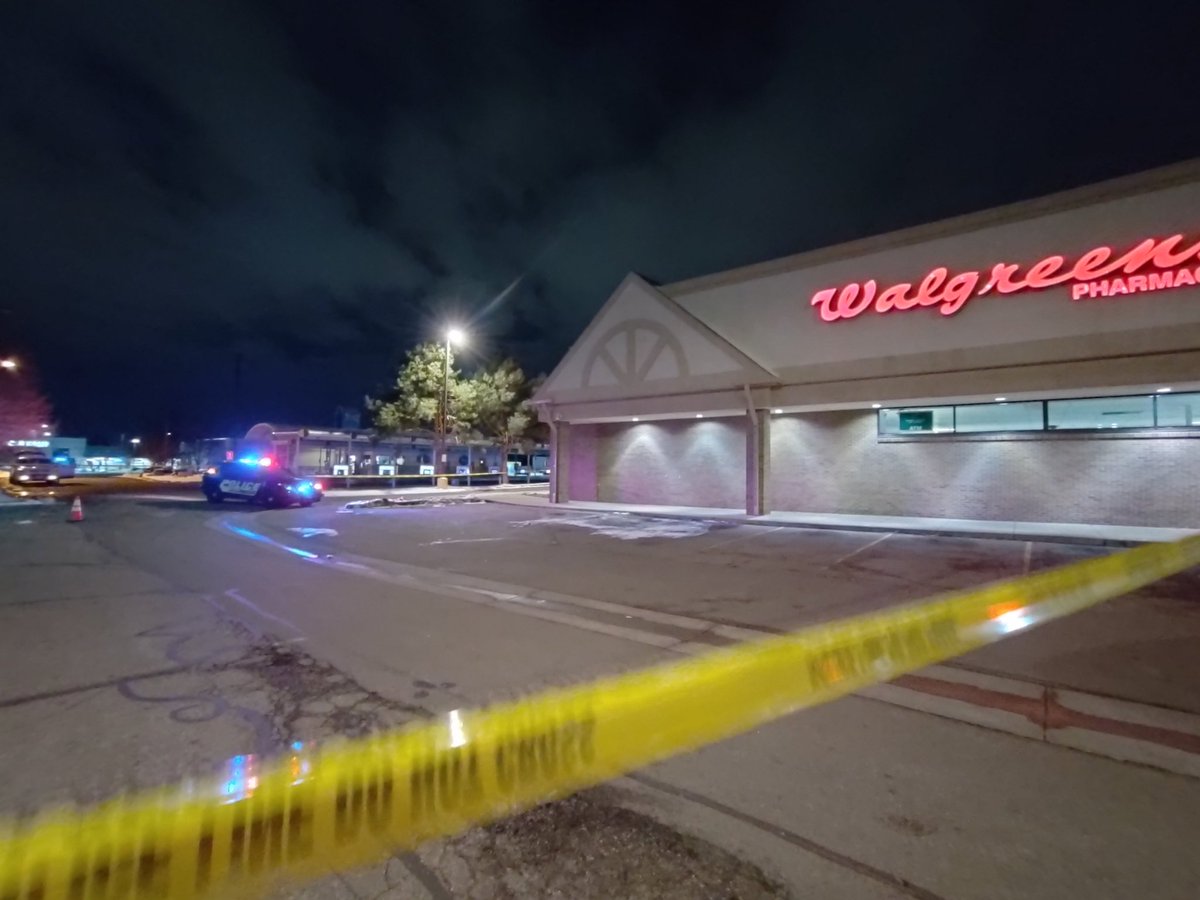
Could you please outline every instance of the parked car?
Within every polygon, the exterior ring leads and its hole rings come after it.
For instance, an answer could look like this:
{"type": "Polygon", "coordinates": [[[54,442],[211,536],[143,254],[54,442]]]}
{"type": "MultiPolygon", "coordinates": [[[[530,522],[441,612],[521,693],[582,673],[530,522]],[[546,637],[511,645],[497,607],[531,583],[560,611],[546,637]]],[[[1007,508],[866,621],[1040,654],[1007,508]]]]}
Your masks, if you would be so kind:
{"type": "Polygon", "coordinates": [[[59,475],[57,467],[49,458],[41,454],[21,454],[16,457],[10,476],[10,482],[14,484],[56,484],[59,480],[59,475]]]}

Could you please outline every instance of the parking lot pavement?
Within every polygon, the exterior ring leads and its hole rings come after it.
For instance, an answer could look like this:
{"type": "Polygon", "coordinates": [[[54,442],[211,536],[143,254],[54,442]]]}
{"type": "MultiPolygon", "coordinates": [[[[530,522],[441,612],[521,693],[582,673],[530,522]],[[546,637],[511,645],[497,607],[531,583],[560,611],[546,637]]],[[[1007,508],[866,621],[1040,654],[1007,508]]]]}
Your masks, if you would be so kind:
{"type": "MultiPolygon", "coordinates": [[[[758,627],[787,628],[1023,572],[1025,564],[1025,546],[1014,542],[893,536],[881,542],[880,535],[657,520],[611,514],[555,514],[490,505],[456,509],[434,507],[403,510],[356,510],[350,514],[330,505],[286,514],[289,522],[316,523],[337,530],[336,546],[344,552],[421,565],[618,602],[630,601],[662,611],[704,615],[758,627]]],[[[1033,568],[1096,554],[1096,549],[1038,544],[1029,564],[1033,568]]],[[[276,527],[284,522],[281,516],[266,523],[276,527]]]]}
{"type": "MultiPolygon", "coordinates": [[[[739,623],[784,628],[926,594],[931,586],[962,586],[1097,552],[1083,548],[912,541],[874,536],[593,520],[557,521],[479,503],[339,513],[339,504],[281,511],[157,498],[92,501],[85,523],[68,525],[63,504],[0,513],[0,654],[6,673],[0,705],[0,814],[213,772],[232,754],[276,755],[291,743],[370,731],[453,709],[676,658],[704,642],[729,643],[749,635],[698,612],[739,623]]],[[[1194,897],[1200,871],[1192,846],[1200,823],[1200,780],[1128,765],[859,698],[845,698],[585,793],[358,870],[280,892],[280,898],[669,897],[967,898],[1194,897]]],[[[1140,598],[1183,634],[1195,626],[1187,580],[1140,598]]]]}
{"type": "MultiPolygon", "coordinates": [[[[608,513],[556,513],[490,504],[348,511],[332,505],[262,520],[274,533],[295,539],[303,522],[335,532],[302,538],[307,548],[484,579],[552,601],[554,595],[619,604],[728,626],[780,632],[1106,554],[1111,549],[1081,545],[733,525],[717,521],[664,520],[608,513]]],[[[1192,650],[1200,636],[1200,574],[1192,572],[1156,583],[1131,595],[960,658],[955,664],[1006,676],[1200,714],[1200,662],[1192,650]]]]}

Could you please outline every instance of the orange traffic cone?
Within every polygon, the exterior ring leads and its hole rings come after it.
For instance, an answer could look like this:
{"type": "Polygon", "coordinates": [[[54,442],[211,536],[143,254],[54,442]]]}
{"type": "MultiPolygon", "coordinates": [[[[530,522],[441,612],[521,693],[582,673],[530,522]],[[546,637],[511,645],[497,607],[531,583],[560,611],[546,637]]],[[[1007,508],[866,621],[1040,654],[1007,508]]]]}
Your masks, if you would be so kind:
{"type": "Polygon", "coordinates": [[[71,506],[68,521],[71,522],[82,522],[84,517],[82,505],[80,496],[76,496],[71,506]]]}

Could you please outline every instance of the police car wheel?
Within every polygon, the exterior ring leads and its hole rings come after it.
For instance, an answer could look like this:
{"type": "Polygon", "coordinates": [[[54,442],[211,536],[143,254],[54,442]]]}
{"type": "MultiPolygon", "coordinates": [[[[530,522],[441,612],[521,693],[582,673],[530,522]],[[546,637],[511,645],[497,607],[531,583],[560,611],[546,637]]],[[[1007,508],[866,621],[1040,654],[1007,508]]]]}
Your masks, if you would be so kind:
{"type": "Polygon", "coordinates": [[[288,505],[288,500],[286,492],[281,488],[277,487],[272,489],[264,487],[257,499],[265,507],[278,507],[283,508],[288,505]]]}

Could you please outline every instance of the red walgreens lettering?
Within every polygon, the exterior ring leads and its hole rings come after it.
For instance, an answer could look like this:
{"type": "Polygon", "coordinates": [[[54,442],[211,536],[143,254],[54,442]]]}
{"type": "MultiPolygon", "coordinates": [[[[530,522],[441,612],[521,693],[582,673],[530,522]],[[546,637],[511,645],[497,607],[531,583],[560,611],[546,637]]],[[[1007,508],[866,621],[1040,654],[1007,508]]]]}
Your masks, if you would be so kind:
{"type": "MultiPolygon", "coordinates": [[[[870,310],[879,314],[935,306],[944,317],[955,314],[973,298],[992,293],[1005,295],[1072,284],[1072,297],[1097,296],[1087,289],[1079,292],[1079,286],[1118,273],[1129,275],[1148,267],[1161,271],[1177,269],[1200,258],[1200,241],[1180,248],[1185,235],[1176,234],[1162,239],[1147,238],[1117,257],[1110,246],[1097,247],[1083,254],[1070,266],[1062,255],[1049,256],[1032,264],[1021,274],[1022,264],[1000,263],[992,266],[985,282],[980,271],[966,271],[950,277],[948,268],[938,267],[930,271],[915,288],[911,282],[901,282],[880,290],[876,279],[850,283],[838,288],[828,288],[816,292],[810,301],[822,320],[829,322],[855,318],[870,310]]],[[[1156,273],[1151,273],[1144,289],[1139,281],[1128,281],[1129,292],[1155,289],[1156,273]]],[[[1119,292],[1128,283],[1120,282],[1119,292]]]]}

